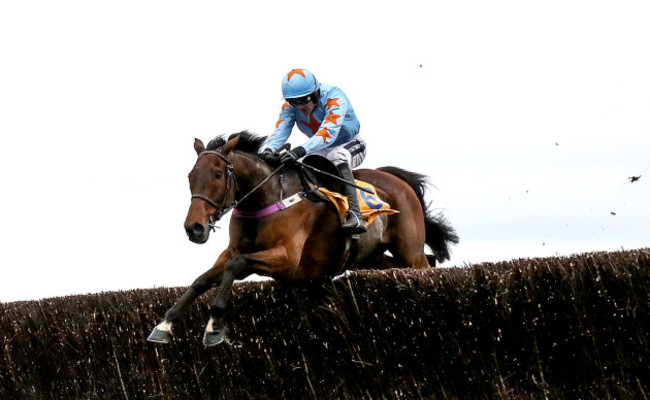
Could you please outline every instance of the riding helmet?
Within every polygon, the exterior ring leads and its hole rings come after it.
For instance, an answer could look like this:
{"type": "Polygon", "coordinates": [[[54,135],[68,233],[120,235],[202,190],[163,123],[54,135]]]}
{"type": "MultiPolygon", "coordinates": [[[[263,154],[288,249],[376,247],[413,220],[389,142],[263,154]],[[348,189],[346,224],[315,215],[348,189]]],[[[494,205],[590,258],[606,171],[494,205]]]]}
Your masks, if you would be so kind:
{"type": "Polygon", "coordinates": [[[294,69],[284,76],[282,83],[282,87],[283,97],[286,99],[302,97],[313,93],[320,88],[320,84],[312,73],[305,69],[294,69]]]}

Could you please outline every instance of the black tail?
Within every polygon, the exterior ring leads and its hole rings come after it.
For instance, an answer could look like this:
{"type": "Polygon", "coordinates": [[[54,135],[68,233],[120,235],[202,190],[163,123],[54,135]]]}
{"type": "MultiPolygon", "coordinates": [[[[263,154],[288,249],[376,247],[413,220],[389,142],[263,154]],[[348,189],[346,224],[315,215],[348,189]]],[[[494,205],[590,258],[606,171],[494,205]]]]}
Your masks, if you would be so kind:
{"type": "Polygon", "coordinates": [[[459,239],[458,235],[441,213],[434,215],[429,208],[430,205],[425,204],[424,195],[426,188],[429,183],[429,178],[424,175],[408,171],[395,167],[383,167],[377,169],[391,174],[401,179],[411,186],[415,192],[420,202],[423,211],[425,215],[425,230],[426,234],[425,239],[426,244],[430,247],[434,254],[436,260],[440,263],[450,259],[450,245],[459,243],[459,239]]]}

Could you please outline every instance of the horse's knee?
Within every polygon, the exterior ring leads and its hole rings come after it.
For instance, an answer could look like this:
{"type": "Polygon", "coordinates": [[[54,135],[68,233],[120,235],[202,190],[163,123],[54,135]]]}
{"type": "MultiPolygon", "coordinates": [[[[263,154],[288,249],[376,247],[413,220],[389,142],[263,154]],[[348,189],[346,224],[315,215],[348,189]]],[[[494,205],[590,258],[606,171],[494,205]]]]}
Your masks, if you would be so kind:
{"type": "Polygon", "coordinates": [[[209,271],[208,272],[200,276],[192,283],[190,287],[200,293],[202,293],[206,291],[216,283],[221,281],[222,273],[213,276],[209,271]]]}
{"type": "Polygon", "coordinates": [[[225,266],[225,270],[232,274],[234,276],[238,275],[245,269],[247,264],[246,259],[242,256],[239,255],[232,258],[227,262],[225,266]]]}
{"type": "Polygon", "coordinates": [[[209,289],[209,288],[211,284],[207,279],[199,277],[191,284],[190,288],[198,292],[204,292],[209,289]]]}

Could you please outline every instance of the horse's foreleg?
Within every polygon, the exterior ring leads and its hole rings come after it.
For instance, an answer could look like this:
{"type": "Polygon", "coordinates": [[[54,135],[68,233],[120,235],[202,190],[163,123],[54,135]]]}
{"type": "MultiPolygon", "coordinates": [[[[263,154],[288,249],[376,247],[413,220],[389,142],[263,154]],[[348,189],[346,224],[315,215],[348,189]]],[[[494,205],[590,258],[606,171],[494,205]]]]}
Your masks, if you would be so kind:
{"type": "Polygon", "coordinates": [[[197,278],[188,289],[166,313],[163,321],[156,325],[147,340],[151,342],[162,343],[170,343],[172,336],[172,329],[173,323],[181,317],[193,301],[216,283],[222,280],[225,262],[227,258],[226,251],[219,258],[212,268],[197,278]]]}
{"type": "Polygon", "coordinates": [[[284,247],[280,246],[260,252],[250,254],[235,256],[228,261],[225,267],[222,281],[215,299],[211,306],[210,313],[210,319],[206,327],[203,342],[206,347],[216,345],[222,342],[225,338],[225,334],[226,330],[224,320],[232,294],[232,286],[235,279],[240,279],[254,272],[262,272],[269,274],[276,272],[281,268],[285,268],[289,269],[294,268],[298,264],[299,252],[292,258],[287,256],[287,252],[284,247]]]}
{"type": "Polygon", "coordinates": [[[247,263],[243,256],[235,256],[226,263],[220,286],[216,297],[210,309],[210,319],[206,327],[203,342],[206,347],[217,345],[225,339],[225,334],[226,330],[224,322],[224,317],[226,313],[228,304],[232,295],[232,286],[236,277],[240,275],[245,270],[247,263]]]}

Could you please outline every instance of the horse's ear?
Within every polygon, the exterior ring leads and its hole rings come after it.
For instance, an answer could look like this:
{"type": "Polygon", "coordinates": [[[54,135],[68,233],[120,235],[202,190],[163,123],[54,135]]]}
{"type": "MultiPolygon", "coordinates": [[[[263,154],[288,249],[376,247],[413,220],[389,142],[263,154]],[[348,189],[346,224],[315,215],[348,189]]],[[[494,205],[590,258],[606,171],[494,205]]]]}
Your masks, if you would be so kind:
{"type": "Polygon", "coordinates": [[[240,135],[238,135],[229,140],[222,146],[220,150],[222,154],[226,155],[230,153],[235,147],[237,144],[240,137],[240,135]]]}
{"type": "Polygon", "coordinates": [[[203,142],[200,139],[196,138],[195,137],[194,148],[197,153],[197,155],[200,155],[205,149],[203,142]]]}

